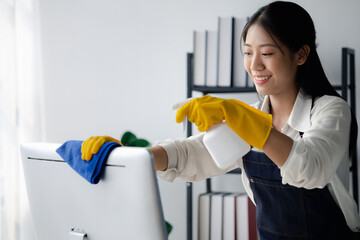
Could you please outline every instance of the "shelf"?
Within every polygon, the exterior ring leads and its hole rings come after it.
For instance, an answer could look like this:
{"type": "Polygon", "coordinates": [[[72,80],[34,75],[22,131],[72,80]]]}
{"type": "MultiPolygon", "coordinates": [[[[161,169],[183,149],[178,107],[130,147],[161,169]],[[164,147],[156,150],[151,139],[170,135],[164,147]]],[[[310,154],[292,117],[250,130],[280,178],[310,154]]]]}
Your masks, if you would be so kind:
{"type": "Polygon", "coordinates": [[[214,87],[200,86],[196,86],[196,85],[192,87],[192,90],[204,93],[239,93],[252,92],[256,92],[256,91],[255,87],[214,87]]]}

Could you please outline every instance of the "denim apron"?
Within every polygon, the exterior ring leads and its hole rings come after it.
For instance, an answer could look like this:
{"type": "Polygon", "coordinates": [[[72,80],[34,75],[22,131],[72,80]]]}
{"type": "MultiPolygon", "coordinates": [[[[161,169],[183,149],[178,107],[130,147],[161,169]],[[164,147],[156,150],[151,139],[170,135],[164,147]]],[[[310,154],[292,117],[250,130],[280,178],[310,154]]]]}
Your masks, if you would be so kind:
{"type": "Polygon", "coordinates": [[[257,226],[259,234],[261,240],[276,240],[280,239],[284,240],[297,239],[333,240],[352,239],[353,237],[352,232],[348,226],[341,210],[330,193],[327,186],[322,189],[306,189],[282,184],[282,178],[278,166],[271,161],[264,153],[260,152],[251,151],[243,157],[244,169],[250,182],[251,187],[256,205],[256,210],[257,226]]]}

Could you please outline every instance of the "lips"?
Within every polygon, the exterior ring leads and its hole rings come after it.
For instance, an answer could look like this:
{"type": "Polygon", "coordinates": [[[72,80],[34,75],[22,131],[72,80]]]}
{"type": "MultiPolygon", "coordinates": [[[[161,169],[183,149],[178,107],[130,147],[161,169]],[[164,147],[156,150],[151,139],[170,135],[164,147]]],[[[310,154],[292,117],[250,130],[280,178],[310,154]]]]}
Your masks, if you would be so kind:
{"type": "Polygon", "coordinates": [[[269,81],[269,79],[273,76],[271,75],[254,75],[253,78],[255,84],[260,85],[264,84],[269,81]]]}

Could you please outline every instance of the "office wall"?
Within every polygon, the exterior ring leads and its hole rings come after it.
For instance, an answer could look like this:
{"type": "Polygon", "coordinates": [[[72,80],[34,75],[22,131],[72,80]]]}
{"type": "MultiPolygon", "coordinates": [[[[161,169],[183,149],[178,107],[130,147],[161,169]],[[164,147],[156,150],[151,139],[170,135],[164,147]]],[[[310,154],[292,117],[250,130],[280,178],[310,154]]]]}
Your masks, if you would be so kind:
{"type": "MultiPolygon", "coordinates": [[[[242,0],[185,0],[181,1],[169,0],[39,0],[41,28],[45,109],[44,122],[45,141],[62,142],[69,139],[84,139],[93,135],[110,135],[119,138],[126,130],[130,130],[154,143],[160,140],[185,136],[181,126],[174,122],[175,112],[171,110],[171,105],[186,97],[186,53],[193,50],[193,30],[217,30],[217,16],[247,16],[269,1],[261,0],[246,1],[242,0]]],[[[356,58],[359,59],[360,45],[360,29],[357,25],[360,21],[360,2],[356,0],[303,0],[297,2],[310,12],[317,28],[319,51],[326,72],[333,83],[340,84],[341,58],[341,47],[348,46],[356,49],[356,58]]],[[[178,180],[171,184],[159,179],[161,195],[166,219],[175,226],[170,239],[178,240],[185,239],[186,233],[186,183],[178,180]]],[[[224,187],[228,190],[241,190],[240,176],[217,177],[214,182],[214,188],[224,187]]],[[[198,193],[205,191],[204,182],[194,184],[194,203],[198,193]]],[[[234,95],[245,102],[251,102],[256,100],[255,94],[234,95]]],[[[196,205],[194,205],[194,240],[196,235],[196,205]]],[[[360,75],[360,65],[358,60],[356,66],[356,76],[360,75]]]]}

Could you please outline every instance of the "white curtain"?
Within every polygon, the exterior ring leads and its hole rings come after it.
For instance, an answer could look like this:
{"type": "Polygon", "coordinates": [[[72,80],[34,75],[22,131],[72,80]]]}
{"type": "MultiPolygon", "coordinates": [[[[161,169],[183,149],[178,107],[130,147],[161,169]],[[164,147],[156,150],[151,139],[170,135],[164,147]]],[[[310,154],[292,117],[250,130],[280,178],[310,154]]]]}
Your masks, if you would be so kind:
{"type": "Polygon", "coordinates": [[[37,0],[0,0],[0,240],[27,240],[34,239],[33,229],[26,194],[21,161],[19,151],[19,143],[29,141],[41,141],[42,137],[42,86],[40,53],[39,30],[37,15],[37,0]]]}

